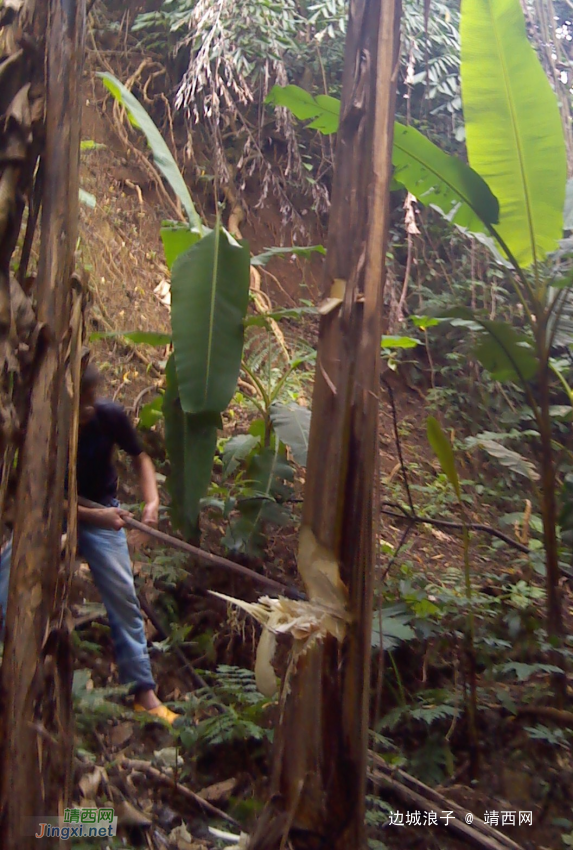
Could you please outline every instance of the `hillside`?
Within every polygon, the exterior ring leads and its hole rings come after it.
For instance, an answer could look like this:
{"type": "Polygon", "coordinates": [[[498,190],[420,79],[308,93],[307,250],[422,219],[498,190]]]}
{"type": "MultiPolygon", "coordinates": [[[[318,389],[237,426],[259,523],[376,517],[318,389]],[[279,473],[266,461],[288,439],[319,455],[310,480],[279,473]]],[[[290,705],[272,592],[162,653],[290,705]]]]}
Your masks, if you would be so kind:
{"type": "MultiPolygon", "coordinates": [[[[571,771],[569,740],[563,730],[572,717],[547,710],[547,671],[530,637],[541,621],[542,581],[524,557],[487,533],[472,533],[471,558],[478,619],[486,637],[480,645],[478,671],[482,765],[479,781],[470,781],[466,753],[467,731],[458,720],[465,687],[457,654],[466,613],[461,578],[464,558],[458,506],[426,438],[426,415],[440,409],[434,377],[448,361],[432,363],[432,378],[423,359],[405,357],[394,371],[385,360],[381,392],[379,466],[382,508],[376,594],[378,607],[384,608],[384,643],[390,654],[375,651],[374,745],[390,766],[403,767],[479,818],[487,812],[535,810],[534,826],[508,826],[501,831],[523,847],[557,848],[570,815],[571,771]],[[411,497],[419,517],[435,521],[434,525],[404,520],[411,497]]],[[[187,713],[189,722],[178,732],[140,723],[120,696],[103,701],[116,679],[107,628],[85,565],[80,571],[73,593],[76,633],[80,796],[85,800],[101,795],[123,803],[123,846],[175,847],[184,850],[221,846],[207,830],[207,821],[233,833],[251,826],[266,794],[276,704],[257,696],[251,676],[259,631],[252,622],[208,595],[210,589],[253,600],[259,595],[248,582],[185,560],[168,549],[154,548],[136,554],[135,569],[141,592],[165,626],[165,635],[146,622],[162,698],[187,713]],[[208,676],[212,691],[196,693],[191,665],[208,676]],[[225,811],[205,816],[185,788],[225,811]],[[138,827],[132,805],[152,822],[138,827]],[[168,788],[172,778],[184,787],[178,794],[168,788]],[[219,719],[216,701],[227,707],[219,719]]],[[[149,163],[142,137],[126,127],[96,74],[107,69],[125,81],[151,59],[134,48],[118,51],[119,36],[91,46],[84,84],[83,138],[97,144],[82,153],[81,185],[96,198],[95,208],[81,207],[79,254],[90,278],[89,332],[170,331],[169,307],[163,302],[169,277],[159,233],[162,221],[178,215],[174,202],[149,163]]],[[[526,524],[528,492],[509,492],[499,468],[483,455],[459,451],[467,521],[484,525],[515,540],[539,532],[526,524]],[[500,526],[499,518],[514,513],[515,519],[500,526]]],[[[107,395],[122,403],[135,418],[164,385],[166,350],[131,344],[115,336],[92,342],[93,353],[104,375],[107,395]]],[[[296,464],[288,521],[281,529],[268,525],[262,553],[233,555],[238,561],[288,584],[296,583],[296,548],[306,471],[296,464]]],[[[259,282],[269,310],[320,302],[322,257],[272,259],[259,282]]],[[[254,256],[270,247],[300,244],[301,235],[282,223],[280,203],[271,193],[260,203],[262,188],[255,172],[241,203],[240,229],[254,256]]],[[[400,830],[388,824],[386,802],[399,800],[373,784],[368,794],[372,847],[453,848],[468,846],[447,830],[431,833],[413,826],[400,830]]],[[[210,223],[215,215],[211,182],[196,175],[208,163],[205,151],[194,152],[203,165],[194,172],[181,144],[181,129],[175,117],[171,139],[197,204],[210,223]]],[[[220,440],[247,432],[256,413],[240,391],[224,415],[220,440]]],[[[317,345],[317,320],[280,323],[289,354],[317,345]]],[[[206,507],[202,515],[202,546],[225,555],[226,518],[206,507]]],[[[162,476],[169,473],[161,424],[141,434],[162,476]]],[[[307,245],[325,242],[325,219],[306,212],[307,245]]],[[[291,387],[299,403],[309,406],[312,396],[311,367],[291,387]]],[[[130,506],[139,499],[129,467],[122,464],[122,498],[130,506]]],[[[215,468],[211,498],[229,497],[235,484],[220,477],[220,461],[215,468]]],[[[454,438],[465,438],[468,426],[455,416],[442,418],[454,438]]],[[[233,197],[228,197],[222,218],[238,213],[233,197]]],[[[280,647],[276,673],[285,671],[286,647],[280,647]]],[[[570,620],[571,591],[568,583],[562,587],[570,620]]],[[[167,512],[161,528],[173,532],[167,512]]]]}
{"type": "Polygon", "coordinates": [[[573,438],[573,86],[573,22],[568,1],[382,0],[87,0],[87,19],[80,0],[0,0],[0,409],[2,549],[0,576],[0,844],[8,850],[32,850],[35,837],[18,846],[23,817],[80,809],[114,809],[119,834],[89,844],[105,850],[400,850],[554,850],[573,846],[573,438]],[[123,406],[138,435],[115,405],[97,405],[98,372],[80,372],[84,343],[103,377],[101,395],[123,406]],[[119,498],[109,460],[118,445],[119,498]]]}

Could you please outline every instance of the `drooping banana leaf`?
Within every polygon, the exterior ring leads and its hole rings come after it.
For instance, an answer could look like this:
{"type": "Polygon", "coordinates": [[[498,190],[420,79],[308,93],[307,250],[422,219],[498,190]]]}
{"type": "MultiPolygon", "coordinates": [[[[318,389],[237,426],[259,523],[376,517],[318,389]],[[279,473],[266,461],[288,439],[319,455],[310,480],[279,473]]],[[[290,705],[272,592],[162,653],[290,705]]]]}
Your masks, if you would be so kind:
{"type": "Polygon", "coordinates": [[[117,101],[125,107],[131,124],[143,132],[151,150],[155,164],[161,173],[170,185],[182,204],[192,228],[202,232],[202,223],[192,201],[191,196],[179,169],[168,147],[155,124],[143,106],[131,92],[116,78],[111,73],[102,72],[98,74],[106,87],[117,101]]]}
{"type": "Polygon", "coordinates": [[[392,157],[396,178],[423,204],[438,209],[446,219],[471,233],[486,232],[486,225],[497,223],[499,215],[499,206],[496,198],[488,185],[479,174],[459,159],[444,152],[414,128],[396,123],[394,131],[394,144],[392,157]]]}
{"type": "MultiPolygon", "coordinates": [[[[450,221],[465,231],[484,234],[488,232],[487,225],[497,224],[499,217],[499,204],[485,180],[463,161],[444,152],[414,128],[396,122],[394,129],[394,143],[392,159],[395,170],[394,179],[425,205],[435,207],[450,221]]],[[[336,131],[339,111],[334,110],[331,103],[324,103],[296,86],[274,86],[267,98],[267,102],[290,109],[296,117],[303,119],[315,118],[320,120],[316,128],[325,133],[336,131]]]]}

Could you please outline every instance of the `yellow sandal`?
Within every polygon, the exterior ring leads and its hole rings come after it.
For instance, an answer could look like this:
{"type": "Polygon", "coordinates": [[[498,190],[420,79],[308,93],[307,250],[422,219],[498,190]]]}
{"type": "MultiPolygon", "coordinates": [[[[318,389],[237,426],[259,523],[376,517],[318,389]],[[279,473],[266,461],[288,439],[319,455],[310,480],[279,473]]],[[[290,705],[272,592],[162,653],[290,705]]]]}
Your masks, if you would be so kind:
{"type": "Polygon", "coordinates": [[[149,715],[165,722],[172,726],[174,722],[182,716],[172,711],[166,706],[162,704],[152,709],[148,709],[138,703],[134,703],[134,711],[139,712],[144,712],[149,715]]]}

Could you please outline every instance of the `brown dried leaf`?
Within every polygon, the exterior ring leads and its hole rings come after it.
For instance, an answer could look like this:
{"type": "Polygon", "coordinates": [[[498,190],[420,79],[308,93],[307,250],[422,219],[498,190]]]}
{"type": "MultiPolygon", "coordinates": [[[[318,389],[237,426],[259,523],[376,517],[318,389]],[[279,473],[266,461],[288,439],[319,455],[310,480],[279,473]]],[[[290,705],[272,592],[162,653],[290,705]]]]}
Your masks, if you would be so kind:
{"type": "Polygon", "coordinates": [[[95,766],[92,771],[83,775],[78,784],[84,798],[91,799],[89,800],[95,799],[98,790],[102,780],[106,778],[105,772],[100,766],[95,766]]]}
{"type": "Polygon", "coordinates": [[[120,747],[130,739],[133,733],[133,724],[125,722],[127,723],[121,723],[113,727],[110,731],[110,744],[115,747],[120,747]]]}
{"type": "Polygon", "coordinates": [[[131,826],[148,827],[152,825],[152,821],[140,811],[127,801],[124,801],[117,805],[115,810],[118,820],[118,826],[131,826]]]}
{"type": "Polygon", "coordinates": [[[189,832],[186,826],[182,824],[171,831],[168,837],[170,842],[179,850],[207,850],[207,845],[194,839],[189,832]]]}
{"type": "Polygon", "coordinates": [[[226,801],[236,788],[237,784],[237,780],[235,777],[216,783],[205,788],[198,792],[198,796],[208,802],[215,803],[226,801]]]}

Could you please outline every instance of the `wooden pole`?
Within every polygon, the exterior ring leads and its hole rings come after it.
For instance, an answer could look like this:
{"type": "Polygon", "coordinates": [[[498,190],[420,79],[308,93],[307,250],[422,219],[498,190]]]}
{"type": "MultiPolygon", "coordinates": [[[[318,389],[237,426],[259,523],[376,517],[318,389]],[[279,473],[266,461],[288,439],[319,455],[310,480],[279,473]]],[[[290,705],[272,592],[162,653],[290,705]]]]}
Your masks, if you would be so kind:
{"type": "MultiPolygon", "coordinates": [[[[77,381],[78,345],[81,340],[80,318],[72,275],[77,236],[81,110],[81,85],[84,54],[85,0],[44,0],[48,18],[45,39],[45,137],[40,259],[36,284],[37,318],[42,327],[37,349],[25,435],[20,449],[11,577],[1,682],[3,728],[0,773],[0,846],[6,850],[30,850],[38,844],[35,837],[23,835],[28,817],[61,814],[69,793],[73,739],[71,724],[71,690],[72,668],[69,637],[61,610],[66,600],[55,596],[60,567],[60,536],[62,531],[65,475],[68,459],[69,437],[77,400],[66,381],[67,362],[73,361],[71,372],[77,381]]],[[[70,546],[65,567],[69,572],[70,546]]],[[[48,846],[55,846],[56,839],[48,840],[48,846]]]]}
{"type": "Polygon", "coordinates": [[[322,316],[321,320],[298,566],[311,601],[333,605],[348,620],[343,638],[338,633],[295,647],[282,691],[279,727],[276,731],[271,796],[250,844],[251,850],[282,850],[289,845],[296,850],[357,850],[365,845],[364,818],[370,679],[373,578],[378,511],[377,480],[380,339],[389,215],[389,191],[399,45],[400,0],[351,0],[323,298],[342,298],[342,303],[322,316]]]}

